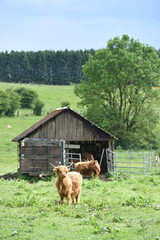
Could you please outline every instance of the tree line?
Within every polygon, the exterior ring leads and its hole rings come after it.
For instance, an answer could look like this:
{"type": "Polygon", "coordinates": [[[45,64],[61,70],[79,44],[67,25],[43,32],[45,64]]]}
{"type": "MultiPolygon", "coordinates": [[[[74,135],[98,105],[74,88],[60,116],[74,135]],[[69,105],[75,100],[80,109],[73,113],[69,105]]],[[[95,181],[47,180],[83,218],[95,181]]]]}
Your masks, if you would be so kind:
{"type": "Polygon", "coordinates": [[[64,51],[40,51],[36,52],[30,51],[26,52],[22,51],[21,52],[15,51],[11,51],[10,53],[6,52],[0,52],[0,81],[3,82],[28,83],[40,84],[55,85],[68,85],[71,83],[79,83],[83,75],[82,70],[82,65],[84,65],[88,59],[90,54],[93,55],[95,54],[95,50],[92,49],[88,50],[81,51],[83,50],[71,51],[66,50],[64,51]]]}

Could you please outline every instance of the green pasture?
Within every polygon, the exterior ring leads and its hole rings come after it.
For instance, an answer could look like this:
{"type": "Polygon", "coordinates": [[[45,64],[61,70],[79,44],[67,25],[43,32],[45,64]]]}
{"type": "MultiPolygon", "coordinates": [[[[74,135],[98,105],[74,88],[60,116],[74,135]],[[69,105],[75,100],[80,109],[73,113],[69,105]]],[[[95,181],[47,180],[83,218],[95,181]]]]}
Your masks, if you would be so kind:
{"type": "MultiPolygon", "coordinates": [[[[78,110],[77,105],[79,99],[73,92],[74,85],[67,86],[49,85],[45,85],[27,84],[7,83],[0,82],[0,90],[4,90],[8,88],[13,88],[15,89],[21,87],[25,87],[31,90],[32,90],[36,91],[38,95],[40,100],[45,104],[44,109],[45,114],[52,111],[57,108],[61,107],[61,103],[65,101],[66,103],[66,101],[70,103],[70,107],[75,110],[78,110]]],[[[28,111],[27,110],[23,110],[24,114],[28,111]]],[[[29,109],[28,113],[29,115],[31,111],[29,109]]]]}
{"type": "MultiPolygon", "coordinates": [[[[108,182],[97,178],[89,180],[83,178],[81,201],[79,205],[72,205],[68,207],[65,203],[62,207],[59,203],[59,197],[55,185],[55,177],[54,175],[49,178],[30,178],[27,176],[21,176],[17,179],[11,179],[5,180],[1,177],[0,182],[0,240],[8,239],[27,240],[81,240],[100,240],[114,239],[133,240],[147,240],[149,239],[156,240],[160,239],[160,200],[159,196],[160,190],[160,172],[156,172],[152,169],[154,174],[150,176],[134,175],[130,176],[121,174],[117,181],[114,177],[110,177],[108,182]]],[[[19,115],[11,118],[7,117],[0,118],[0,175],[16,172],[18,167],[17,157],[16,144],[11,142],[12,139],[45,116],[33,116],[30,109],[25,110],[19,110],[19,115]]],[[[41,100],[45,102],[45,112],[49,112],[60,106],[62,101],[69,101],[71,108],[77,111],[77,105],[78,99],[73,92],[73,86],[54,86],[32,85],[23,85],[37,91],[41,100]]],[[[10,87],[20,87],[22,85],[14,84],[0,83],[0,88],[3,89],[10,87]]],[[[154,151],[154,156],[159,152],[154,151]]],[[[154,167],[154,157],[153,160],[153,169],[154,167]]]]}
{"type": "Polygon", "coordinates": [[[48,179],[32,179],[4,180],[0,180],[0,233],[0,239],[17,239],[30,240],[32,239],[39,240],[43,239],[48,240],[97,240],[116,239],[131,240],[150,239],[155,240],[160,238],[160,201],[159,197],[160,187],[160,176],[142,177],[123,179],[119,180],[109,179],[113,181],[103,181],[99,179],[87,180],[83,178],[81,197],[81,201],[79,205],[72,205],[68,207],[66,204],[62,205],[59,204],[59,197],[55,185],[55,176],[48,179]]]}

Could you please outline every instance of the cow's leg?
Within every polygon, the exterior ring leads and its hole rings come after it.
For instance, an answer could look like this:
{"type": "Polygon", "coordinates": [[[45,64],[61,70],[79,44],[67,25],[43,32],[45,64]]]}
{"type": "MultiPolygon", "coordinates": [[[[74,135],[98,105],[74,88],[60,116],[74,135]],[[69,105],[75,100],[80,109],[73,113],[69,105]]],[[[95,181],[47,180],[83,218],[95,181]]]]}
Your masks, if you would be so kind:
{"type": "Polygon", "coordinates": [[[80,203],[80,193],[82,192],[79,192],[76,197],[76,202],[77,204],[80,203]]]}
{"type": "Polygon", "coordinates": [[[63,201],[64,197],[60,196],[61,202],[62,205],[63,203],[63,201]]]}
{"type": "Polygon", "coordinates": [[[77,203],[75,201],[75,199],[76,198],[72,197],[72,204],[73,204],[77,203]]]}
{"type": "Polygon", "coordinates": [[[69,207],[70,203],[70,194],[68,194],[66,198],[67,200],[67,204],[69,207]]]}

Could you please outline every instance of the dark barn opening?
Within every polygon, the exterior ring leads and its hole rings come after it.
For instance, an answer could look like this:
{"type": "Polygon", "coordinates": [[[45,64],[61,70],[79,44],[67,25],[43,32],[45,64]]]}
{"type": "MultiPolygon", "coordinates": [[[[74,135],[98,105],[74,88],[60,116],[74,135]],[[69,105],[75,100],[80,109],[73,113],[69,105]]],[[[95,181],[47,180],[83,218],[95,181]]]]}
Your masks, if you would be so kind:
{"type": "MultiPolygon", "coordinates": [[[[98,160],[99,163],[102,155],[103,148],[104,149],[109,149],[114,146],[109,146],[108,141],[77,141],[75,142],[70,142],[70,144],[74,146],[74,145],[78,145],[81,147],[78,149],[72,148],[68,150],[70,154],[71,153],[81,153],[81,156],[82,154],[87,152],[93,154],[95,160],[98,160]]],[[[107,162],[105,158],[105,156],[104,155],[102,160],[101,167],[101,173],[103,173],[107,172],[107,162]]],[[[74,162],[76,162],[75,160],[74,162]]],[[[76,156],[75,157],[76,159],[76,156]]]]}

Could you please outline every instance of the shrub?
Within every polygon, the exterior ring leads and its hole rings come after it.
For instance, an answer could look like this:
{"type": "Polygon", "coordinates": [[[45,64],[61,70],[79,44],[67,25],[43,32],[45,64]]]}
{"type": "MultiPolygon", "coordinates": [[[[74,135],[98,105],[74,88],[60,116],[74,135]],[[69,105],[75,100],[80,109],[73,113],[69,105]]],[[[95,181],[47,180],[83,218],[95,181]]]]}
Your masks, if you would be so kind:
{"type": "Polygon", "coordinates": [[[66,101],[61,102],[61,107],[70,107],[70,102],[66,100],[66,101]]]}
{"type": "Polygon", "coordinates": [[[33,112],[36,116],[41,115],[42,115],[42,110],[44,106],[43,102],[41,100],[37,99],[34,104],[33,111],[33,112]]]}
{"type": "Polygon", "coordinates": [[[32,108],[33,106],[34,101],[36,101],[38,97],[37,93],[35,91],[27,89],[27,88],[22,87],[17,89],[16,90],[16,91],[20,97],[21,98],[20,103],[21,101],[21,108],[32,108]]]}

